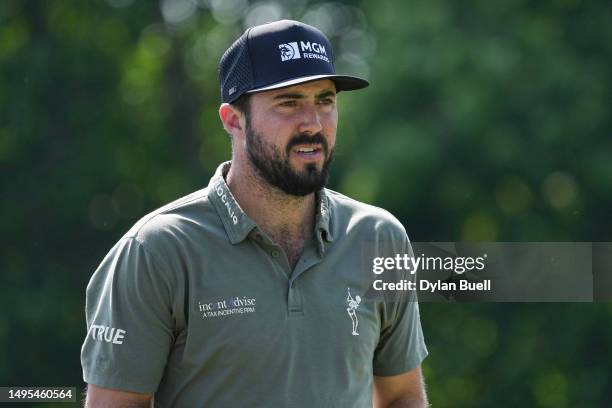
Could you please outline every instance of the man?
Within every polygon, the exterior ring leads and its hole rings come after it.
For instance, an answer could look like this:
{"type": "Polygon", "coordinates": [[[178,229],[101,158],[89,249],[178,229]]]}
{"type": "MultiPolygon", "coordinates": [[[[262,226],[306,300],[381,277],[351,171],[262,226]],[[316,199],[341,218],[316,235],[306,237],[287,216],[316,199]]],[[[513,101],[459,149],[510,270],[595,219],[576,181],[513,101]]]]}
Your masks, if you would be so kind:
{"type": "Polygon", "coordinates": [[[372,407],[422,407],[427,405],[420,366],[427,353],[422,336],[417,303],[406,298],[396,302],[365,298],[368,284],[361,257],[362,244],[370,241],[377,249],[389,244],[398,252],[411,251],[403,226],[386,211],[354,201],[324,188],[335,145],[337,119],[336,92],[367,87],[366,80],[334,74],[330,41],[318,30],[299,22],[284,20],[248,29],[224,54],[220,63],[222,103],[218,114],[232,141],[232,161],[221,165],[207,188],[175,201],[143,218],[117,243],[94,274],[86,292],[88,334],[82,349],[83,378],[88,384],[87,407],[146,407],[153,401],[159,407],[372,407]],[[347,291],[359,300],[346,300],[347,291]]]}

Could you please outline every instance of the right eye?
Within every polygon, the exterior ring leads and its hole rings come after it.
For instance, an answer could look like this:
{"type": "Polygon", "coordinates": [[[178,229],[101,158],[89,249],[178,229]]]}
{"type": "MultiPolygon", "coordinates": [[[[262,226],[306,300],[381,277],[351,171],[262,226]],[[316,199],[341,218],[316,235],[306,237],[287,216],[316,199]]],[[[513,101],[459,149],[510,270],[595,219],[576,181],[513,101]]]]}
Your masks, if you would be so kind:
{"type": "Polygon", "coordinates": [[[297,102],[294,100],[286,100],[288,101],[284,101],[279,104],[281,106],[288,107],[292,107],[297,106],[297,102]]]}

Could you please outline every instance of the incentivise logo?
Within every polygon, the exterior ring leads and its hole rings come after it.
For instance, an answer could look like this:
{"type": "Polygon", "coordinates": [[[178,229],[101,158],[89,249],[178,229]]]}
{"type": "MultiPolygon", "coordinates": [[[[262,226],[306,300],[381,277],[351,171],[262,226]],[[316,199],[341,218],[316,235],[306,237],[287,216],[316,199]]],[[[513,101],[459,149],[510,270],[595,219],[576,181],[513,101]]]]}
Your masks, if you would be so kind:
{"type": "Polygon", "coordinates": [[[211,302],[198,302],[198,311],[203,319],[240,314],[244,314],[255,313],[256,309],[256,298],[252,298],[244,296],[238,296],[236,297],[231,297],[211,302]]]}
{"type": "Polygon", "coordinates": [[[357,336],[360,334],[357,332],[358,322],[358,318],[356,312],[360,305],[361,301],[361,297],[357,294],[354,299],[350,292],[349,288],[346,289],[348,294],[347,299],[347,307],[346,309],[352,323],[352,336],[357,336]]]}
{"type": "Polygon", "coordinates": [[[323,60],[329,63],[330,62],[324,45],[318,43],[306,41],[292,42],[279,44],[278,47],[280,52],[281,62],[304,58],[305,59],[318,59],[323,60]]]}

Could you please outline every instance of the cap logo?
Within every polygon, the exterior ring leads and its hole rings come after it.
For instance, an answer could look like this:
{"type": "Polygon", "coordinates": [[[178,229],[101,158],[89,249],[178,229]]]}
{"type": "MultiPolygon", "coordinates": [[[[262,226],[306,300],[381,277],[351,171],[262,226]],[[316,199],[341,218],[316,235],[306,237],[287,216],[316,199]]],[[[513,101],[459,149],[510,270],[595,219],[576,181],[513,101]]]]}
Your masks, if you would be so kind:
{"type": "Polygon", "coordinates": [[[299,47],[297,42],[292,42],[281,44],[279,44],[279,48],[282,62],[300,58],[311,59],[318,59],[323,60],[329,63],[330,61],[327,55],[325,47],[321,44],[315,42],[305,41],[299,41],[299,47]]]}
{"type": "Polygon", "coordinates": [[[297,42],[292,42],[284,44],[279,44],[279,48],[281,56],[281,61],[286,61],[294,59],[298,59],[301,58],[297,42]]]}

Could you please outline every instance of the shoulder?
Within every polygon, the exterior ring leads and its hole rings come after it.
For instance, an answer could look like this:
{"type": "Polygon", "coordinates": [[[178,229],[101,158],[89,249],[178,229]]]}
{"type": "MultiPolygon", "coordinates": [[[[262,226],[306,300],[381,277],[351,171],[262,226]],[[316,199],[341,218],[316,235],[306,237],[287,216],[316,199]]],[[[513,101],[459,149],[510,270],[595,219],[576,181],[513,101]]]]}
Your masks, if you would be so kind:
{"type": "Polygon", "coordinates": [[[331,214],[331,218],[335,229],[343,230],[349,232],[357,229],[364,232],[378,234],[383,233],[395,236],[406,236],[406,230],[400,221],[388,211],[382,208],[362,202],[332,190],[325,189],[331,214]]]}
{"type": "Polygon", "coordinates": [[[123,237],[135,240],[148,249],[153,250],[159,249],[159,246],[170,241],[181,241],[189,238],[191,232],[195,229],[201,228],[207,225],[213,224],[218,217],[208,198],[208,188],[204,188],[169,203],[144,216],[131,227],[123,237]]]}

